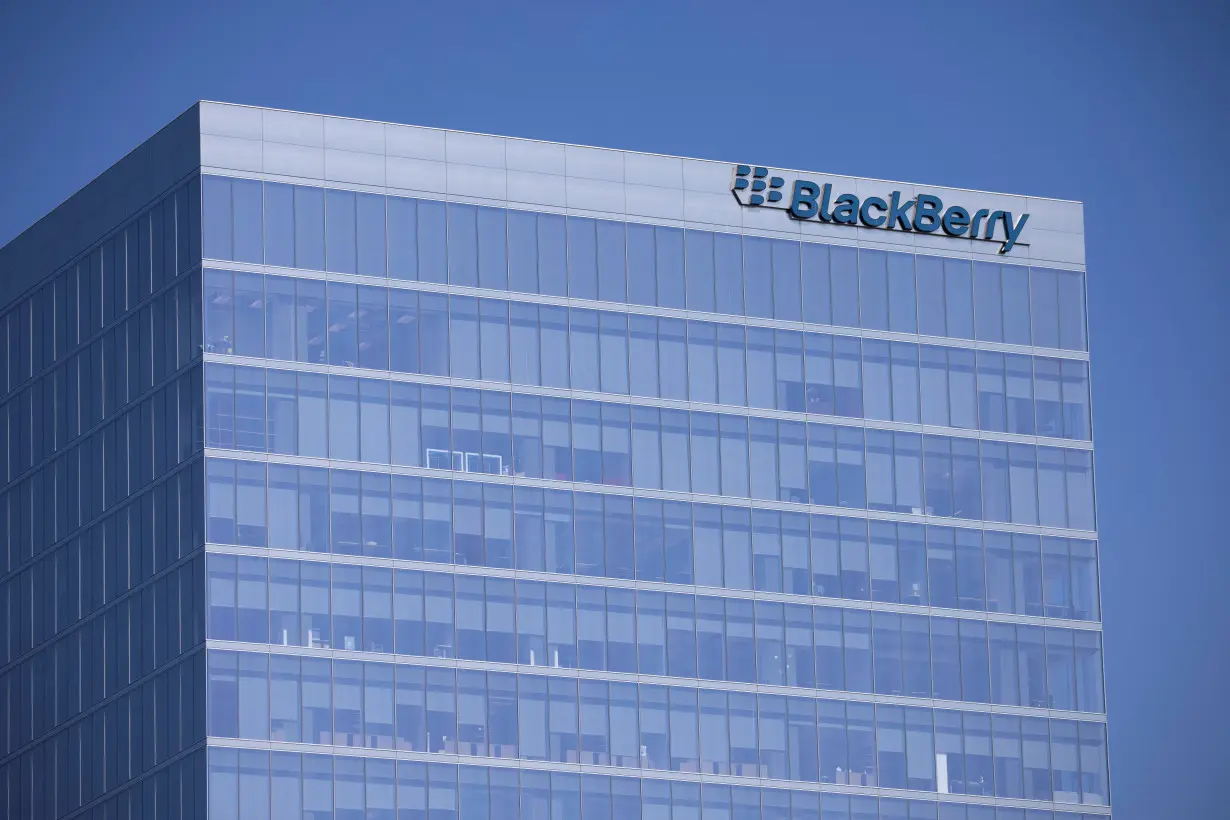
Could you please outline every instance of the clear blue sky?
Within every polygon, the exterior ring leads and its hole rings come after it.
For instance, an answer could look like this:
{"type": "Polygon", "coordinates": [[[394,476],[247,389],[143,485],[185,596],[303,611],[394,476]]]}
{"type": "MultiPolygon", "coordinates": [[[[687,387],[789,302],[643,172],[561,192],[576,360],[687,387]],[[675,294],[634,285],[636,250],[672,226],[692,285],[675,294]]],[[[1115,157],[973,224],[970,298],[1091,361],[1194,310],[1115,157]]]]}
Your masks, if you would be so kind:
{"type": "Polygon", "coordinates": [[[1228,235],[1230,12],[1225,4],[1106,2],[959,4],[846,4],[594,3],[541,4],[464,2],[430,12],[417,3],[41,2],[6,0],[0,14],[0,241],[6,242],[199,98],[657,152],[1082,200],[1085,204],[1114,801],[1116,820],[1227,817],[1224,778],[1230,767],[1230,543],[1215,523],[1227,490],[1230,266],[1219,242],[1228,235]]]}

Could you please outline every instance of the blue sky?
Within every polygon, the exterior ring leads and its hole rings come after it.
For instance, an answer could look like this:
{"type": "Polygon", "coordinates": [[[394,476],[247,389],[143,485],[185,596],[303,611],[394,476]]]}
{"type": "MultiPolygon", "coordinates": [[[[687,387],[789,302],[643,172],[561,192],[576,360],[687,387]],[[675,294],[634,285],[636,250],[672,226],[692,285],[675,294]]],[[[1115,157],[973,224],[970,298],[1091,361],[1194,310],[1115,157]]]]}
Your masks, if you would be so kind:
{"type": "Polygon", "coordinates": [[[1225,237],[1230,7],[1218,4],[1107,2],[952,5],[918,4],[757,4],[754,8],[712,3],[449,4],[365,3],[77,3],[8,1],[0,14],[0,242],[6,242],[199,98],[657,152],[1081,200],[1085,205],[1114,805],[1118,819],[1223,817],[1213,800],[1230,765],[1230,706],[1225,675],[1230,675],[1230,548],[1215,519],[1227,486],[1228,296],[1225,237]]]}

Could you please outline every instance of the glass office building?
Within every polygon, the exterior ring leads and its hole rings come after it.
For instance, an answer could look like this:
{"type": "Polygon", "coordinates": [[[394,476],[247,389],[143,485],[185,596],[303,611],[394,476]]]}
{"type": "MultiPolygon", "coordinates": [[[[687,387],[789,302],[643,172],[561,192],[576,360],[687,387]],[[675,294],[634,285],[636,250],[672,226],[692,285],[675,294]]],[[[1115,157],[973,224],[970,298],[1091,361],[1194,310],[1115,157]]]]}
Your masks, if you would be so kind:
{"type": "MultiPolygon", "coordinates": [[[[1079,203],[930,188],[942,198],[1031,215],[1014,249],[918,230],[869,230],[745,205],[735,165],[201,102],[0,252],[0,719],[0,815],[15,818],[246,820],[1086,820],[1110,816],[1086,327],[1082,211],[1079,203]]],[[[914,186],[840,179],[865,200],[914,186]]]]}

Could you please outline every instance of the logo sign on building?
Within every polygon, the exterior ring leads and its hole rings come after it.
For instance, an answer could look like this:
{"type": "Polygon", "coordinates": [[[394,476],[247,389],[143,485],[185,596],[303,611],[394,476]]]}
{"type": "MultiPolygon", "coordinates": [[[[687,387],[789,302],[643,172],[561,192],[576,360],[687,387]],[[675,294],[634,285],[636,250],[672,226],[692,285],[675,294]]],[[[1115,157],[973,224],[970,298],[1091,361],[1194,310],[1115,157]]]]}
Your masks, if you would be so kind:
{"type": "Polygon", "coordinates": [[[788,188],[783,177],[771,175],[765,166],[736,165],[731,191],[742,206],[753,208],[765,207],[785,210],[791,218],[873,229],[914,232],[1000,243],[999,253],[1006,254],[1018,245],[1028,246],[1019,240],[1029,217],[1028,213],[1017,216],[1005,210],[970,209],[960,205],[946,205],[937,195],[920,193],[911,199],[904,199],[900,191],[892,191],[887,200],[879,196],[859,197],[853,193],[835,192],[834,185],[798,178],[788,188]]]}

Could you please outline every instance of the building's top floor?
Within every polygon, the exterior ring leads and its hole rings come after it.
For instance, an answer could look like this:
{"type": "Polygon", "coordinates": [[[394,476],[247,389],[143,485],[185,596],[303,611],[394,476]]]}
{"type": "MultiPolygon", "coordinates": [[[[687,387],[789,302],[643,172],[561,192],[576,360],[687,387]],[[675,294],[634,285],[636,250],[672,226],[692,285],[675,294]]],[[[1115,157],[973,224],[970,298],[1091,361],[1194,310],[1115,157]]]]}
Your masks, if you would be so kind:
{"type": "MultiPolygon", "coordinates": [[[[902,204],[924,193],[966,209],[971,219],[981,213],[982,235],[991,227],[997,240],[1003,236],[1001,210],[1017,220],[1029,215],[1018,242],[1005,256],[1015,261],[1076,269],[1084,265],[1083,210],[1079,202],[974,191],[770,168],[764,180],[783,179],[784,202],[749,208],[750,185],[734,197],[737,164],[403,125],[201,101],[3,248],[0,252],[0,307],[7,304],[191,174],[203,172],[607,218],[619,218],[675,226],[1004,261],[1001,241],[973,241],[949,234],[948,226],[934,232],[857,228],[817,219],[792,219],[783,211],[796,178],[832,185],[829,210],[835,210],[838,196],[846,192],[858,198],[851,219],[862,223],[891,220],[889,209],[874,204],[876,196],[887,206],[896,191],[902,204]]],[[[955,232],[970,235],[958,217],[955,232]]]]}

